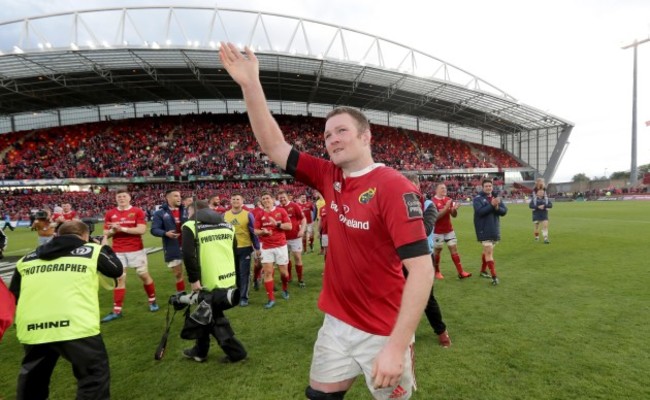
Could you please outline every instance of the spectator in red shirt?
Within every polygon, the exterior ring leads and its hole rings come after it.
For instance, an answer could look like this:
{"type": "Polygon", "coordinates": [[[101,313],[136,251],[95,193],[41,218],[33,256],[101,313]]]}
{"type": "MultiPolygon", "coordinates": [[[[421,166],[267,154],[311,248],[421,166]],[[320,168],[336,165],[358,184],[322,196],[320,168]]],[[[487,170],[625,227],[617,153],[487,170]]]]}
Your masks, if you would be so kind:
{"type": "Polygon", "coordinates": [[[117,206],[106,213],[104,219],[104,235],[112,239],[112,247],[125,269],[114,290],[114,302],[113,311],[103,318],[101,322],[109,322],[122,317],[122,308],[126,290],[126,267],[135,268],[136,272],[143,283],[144,289],[148,297],[149,307],[151,312],[159,311],[159,307],[156,302],[154,281],[148,271],[148,261],[142,238],[146,231],[146,225],[145,214],[143,210],[130,204],[132,196],[125,190],[119,190],[116,194],[117,206]]]}
{"type": "Polygon", "coordinates": [[[258,60],[249,48],[244,56],[232,43],[222,43],[219,54],[222,64],[242,89],[252,129],[263,152],[281,168],[322,193],[329,208],[327,216],[329,238],[332,242],[326,262],[323,290],[319,299],[319,307],[326,315],[316,343],[306,395],[309,399],[342,398],[359,375],[364,375],[369,390],[375,399],[407,398],[411,396],[415,381],[413,370],[414,333],[419,323],[433,284],[433,269],[423,222],[422,197],[417,188],[397,171],[374,162],[370,145],[372,137],[368,120],[360,111],[350,108],[338,108],[331,111],[326,118],[324,138],[330,162],[296,150],[285,139],[283,133],[269,111],[260,80],[258,60]],[[402,272],[402,263],[409,270],[409,278],[405,278],[402,272]]]}

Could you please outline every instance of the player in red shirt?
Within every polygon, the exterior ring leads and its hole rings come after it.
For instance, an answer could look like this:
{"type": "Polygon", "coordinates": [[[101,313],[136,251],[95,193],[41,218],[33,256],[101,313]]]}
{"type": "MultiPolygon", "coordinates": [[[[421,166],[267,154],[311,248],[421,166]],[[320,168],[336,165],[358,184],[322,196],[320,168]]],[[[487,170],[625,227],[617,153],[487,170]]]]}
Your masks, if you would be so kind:
{"type": "Polygon", "coordinates": [[[254,228],[254,232],[258,237],[260,241],[261,262],[263,267],[264,283],[267,294],[269,300],[264,307],[268,310],[275,305],[274,286],[274,263],[277,264],[281,274],[282,288],[282,296],[285,300],[289,300],[288,283],[288,275],[287,266],[289,259],[285,232],[290,231],[292,227],[291,222],[287,213],[283,208],[275,206],[275,201],[272,195],[267,192],[262,195],[261,200],[264,210],[255,219],[254,228]]]}
{"type": "Polygon", "coordinates": [[[289,282],[291,282],[292,274],[291,254],[293,254],[298,278],[299,287],[304,288],[302,255],[303,249],[303,238],[305,234],[306,226],[306,219],[303,213],[301,206],[294,202],[289,200],[288,192],[282,191],[278,194],[279,205],[286,210],[292,225],[292,230],[285,232],[289,254],[288,272],[289,282]]]}
{"type": "Polygon", "coordinates": [[[321,241],[321,253],[326,259],[327,254],[327,250],[329,239],[327,231],[327,218],[326,220],[327,212],[327,207],[322,207],[320,211],[320,231],[319,233],[321,241]]]}
{"type": "Polygon", "coordinates": [[[159,307],[156,302],[154,281],[148,271],[148,262],[147,255],[144,249],[142,237],[147,230],[145,214],[142,209],[130,205],[131,195],[125,190],[119,190],[116,194],[117,207],[110,210],[104,216],[104,235],[112,239],[112,247],[124,267],[124,273],[118,280],[117,286],[114,290],[114,304],[113,311],[103,318],[101,322],[108,322],[122,317],[122,308],[126,290],[126,268],[130,267],[135,269],[143,283],[144,289],[148,296],[149,308],[151,312],[159,311],[159,307]]]}
{"type": "Polygon", "coordinates": [[[464,271],[461,262],[457,249],[457,238],[451,222],[452,217],[456,218],[459,206],[459,204],[453,201],[447,194],[447,189],[445,183],[439,183],[436,187],[436,193],[432,200],[438,211],[438,216],[435,223],[434,232],[434,257],[435,279],[445,279],[439,269],[441,254],[444,244],[446,244],[449,250],[457,271],[459,279],[470,278],[472,274],[464,271]]]}
{"type": "Polygon", "coordinates": [[[370,147],[371,135],[369,121],[360,111],[350,108],[336,108],[327,115],[324,132],[325,146],[331,162],[298,151],[285,141],[283,134],[269,110],[259,77],[259,64],[252,50],[246,49],[245,56],[231,43],[222,43],[219,55],[225,68],[242,89],[252,129],[263,152],[282,169],[295,176],[297,180],[315,188],[323,194],[327,208],[327,230],[332,243],[329,247],[319,308],[326,314],[314,348],[309,385],[305,392],[309,399],[342,398],[358,376],[363,374],[370,392],[375,399],[410,398],[414,386],[413,359],[414,335],[432,288],[434,271],[423,224],[422,197],[417,188],[396,170],[374,163],[370,147]],[[402,263],[409,270],[408,279],[403,276],[402,263]]]}
{"type": "Polygon", "coordinates": [[[223,206],[222,206],[220,198],[218,195],[214,195],[216,196],[211,197],[209,201],[209,207],[218,213],[223,214],[228,210],[223,206]]]}
{"type": "Polygon", "coordinates": [[[306,229],[305,234],[303,237],[303,247],[306,251],[308,244],[311,252],[313,252],[314,232],[313,225],[316,214],[316,206],[311,201],[307,201],[307,197],[305,194],[301,194],[298,199],[298,203],[301,207],[304,215],[306,219],[306,229]]]}
{"type": "Polygon", "coordinates": [[[75,220],[79,220],[78,216],[76,211],[72,210],[72,207],[70,203],[63,203],[61,208],[61,212],[54,212],[51,218],[52,222],[56,223],[58,228],[63,222],[75,220]]]}
{"type": "MultiPolygon", "coordinates": [[[[261,260],[261,250],[255,250],[254,255],[253,281],[254,289],[259,291],[259,287],[261,280],[262,265],[261,260]]],[[[261,200],[256,199],[254,208],[250,211],[253,215],[255,220],[258,220],[264,212],[264,209],[262,205],[261,200]]]]}

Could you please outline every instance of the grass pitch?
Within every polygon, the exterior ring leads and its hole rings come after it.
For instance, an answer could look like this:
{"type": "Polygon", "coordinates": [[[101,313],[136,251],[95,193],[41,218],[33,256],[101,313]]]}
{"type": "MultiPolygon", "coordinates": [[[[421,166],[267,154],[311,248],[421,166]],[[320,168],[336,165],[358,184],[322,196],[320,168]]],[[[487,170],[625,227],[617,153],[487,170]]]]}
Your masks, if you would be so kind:
{"type": "MultiPolygon", "coordinates": [[[[475,275],[470,279],[459,281],[447,250],[442,253],[441,269],[446,278],[435,283],[435,291],[454,345],[447,350],[441,347],[424,317],[416,334],[417,399],[650,399],[647,373],[650,369],[650,305],[648,261],[649,254],[650,202],[589,202],[585,203],[557,203],[550,211],[550,246],[533,241],[531,215],[527,205],[509,205],[509,214],[502,219],[502,240],[495,250],[496,267],[501,283],[497,288],[478,276],[481,249],[474,236],[471,206],[462,206],[454,224],[459,240],[459,252],[465,269],[475,275]]],[[[181,350],[193,344],[178,338],[182,316],[178,313],[163,361],[154,361],[153,354],[164,328],[166,300],[174,291],[173,276],[163,264],[161,252],[150,255],[149,268],[155,280],[161,311],[150,314],[143,288],[133,270],[129,272],[123,318],[101,326],[110,357],[112,398],[119,399],[171,399],[182,398],[237,399],[303,399],[308,377],[312,347],[323,316],[316,306],[323,263],[315,253],[306,255],[305,265],[307,288],[299,289],[294,281],[289,302],[278,297],[276,308],[264,311],[265,293],[251,291],[251,306],[227,311],[236,334],[249,350],[249,360],[232,366],[217,363],[222,353],[214,341],[207,363],[199,364],[181,357],[181,350]]],[[[11,327],[0,346],[0,399],[13,399],[22,350],[11,327]]],[[[52,378],[50,399],[74,399],[76,386],[69,363],[60,359],[52,378]]],[[[6,231],[11,243],[6,253],[35,246],[36,234],[22,227],[14,232],[6,231]]],[[[345,399],[369,399],[363,380],[359,378],[345,399]]],[[[111,311],[112,292],[100,291],[101,315],[111,311]]],[[[160,246],[160,239],[146,235],[146,246],[160,246]]]]}

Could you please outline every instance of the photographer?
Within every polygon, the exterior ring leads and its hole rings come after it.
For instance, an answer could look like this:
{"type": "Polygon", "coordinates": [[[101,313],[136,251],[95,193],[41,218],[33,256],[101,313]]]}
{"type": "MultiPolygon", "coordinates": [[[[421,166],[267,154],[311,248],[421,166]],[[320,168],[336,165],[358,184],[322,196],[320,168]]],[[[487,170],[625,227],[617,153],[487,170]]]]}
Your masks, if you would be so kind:
{"type": "Polygon", "coordinates": [[[46,399],[49,395],[49,382],[57,361],[60,355],[70,362],[78,382],[77,399],[104,399],[110,397],[110,373],[107,353],[100,332],[98,289],[98,272],[114,280],[123,274],[123,266],[113,251],[106,244],[89,243],[88,226],[79,220],[62,223],[55,238],[19,260],[9,288],[17,298],[16,327],[18,340],[24,345],[25,354],[18,379],[17,399],[46,399]]]}
{"type": "Polygon", "coordinates": [[[198,362],[206,361],[210,345],[210,335],[214,336],[220,346],[226,355],[221,361],[226,362],[235,362],[245,359],[247,354],[242,344],[234,336],[234,332],[223,312],[239,303],[240,295],[236,288],[235,257],[236,244],[234,227],[223,220],[223,216],[210,209],[207,202],[199,201],[189,208],[189,220],[182,226],[182,251],[189,281],[194,292],[201,291],[198,298],[209,304],[212,312],[212,319],[208,324],[199,327],[195,347],[183,350],[183,355],[198,362]]]}
{"type": "Polygon", "coordinates": [[[30,228],[38,233],[38,246],[45,244],[52,240],[55,234],[56,223],[51,222],[50,217],[48,211],[44,210],[40,210],[35,213],[35,220],[30,228]]]}

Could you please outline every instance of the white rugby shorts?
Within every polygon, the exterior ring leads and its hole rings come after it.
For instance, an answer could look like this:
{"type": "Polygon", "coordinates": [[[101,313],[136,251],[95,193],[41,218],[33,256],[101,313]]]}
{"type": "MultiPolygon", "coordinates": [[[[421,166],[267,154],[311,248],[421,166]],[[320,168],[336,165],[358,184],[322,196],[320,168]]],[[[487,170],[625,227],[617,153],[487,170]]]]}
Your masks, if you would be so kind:
{"type": "Polygon", "coordinates": [[[287,246],[290,252],[299,252],[301,253],[303,251],[302,238],[295,238],[297,239],[293,239],[287,240],[287,246]]]}
{"type": "Polygon", "coordinates": [[[148,261],[146,251],[144,249],[132,252],[115,253],[120,260],[124,268],[135,268],[138,275],[141,275],[148,272],[148,261]]]}
{"type": "Polygon", "coordinates": [[[314,348],[310,374],[310,379],[322,383],[332,383],[341,382],[355,377],[362,374],[365,376],[366,384],[374,399],[409,399],[415,387],[415,375],[413,366],[414,352],[414,338],[404,354],[404,366],[402,378],[397,386],[383,389],[375,389],[372,376],[372,366],[375,358],[388,340],[388,336],[373,335],[360,330],[330,315],[326,314],[318,335],[314,348]]]}
{"type": "Polygon", "coordinates": [[[457,238],[455,232],[456,231],[451,230],[453,231],[447,233],[441,234],[434,234],[434,247],[437,248],[442,248],[445,243],[449,246],[453,246],[457,244],[457,238]]]}
{"type": "Polygon", "coordinates": [[[321,246],[323,247],[327,247],[328,245],[328,235],[326,234],[322,235],[321,236],[321,246]]]}
{"type": "Polygon", "coordinates": [[[278,265],[287,265],[289,261],[288,250],[287,245],[283,245],[283,246],[275,248],[261,250],[261,262],[266,264],[267,263],[275,263],[278,265]]]}

